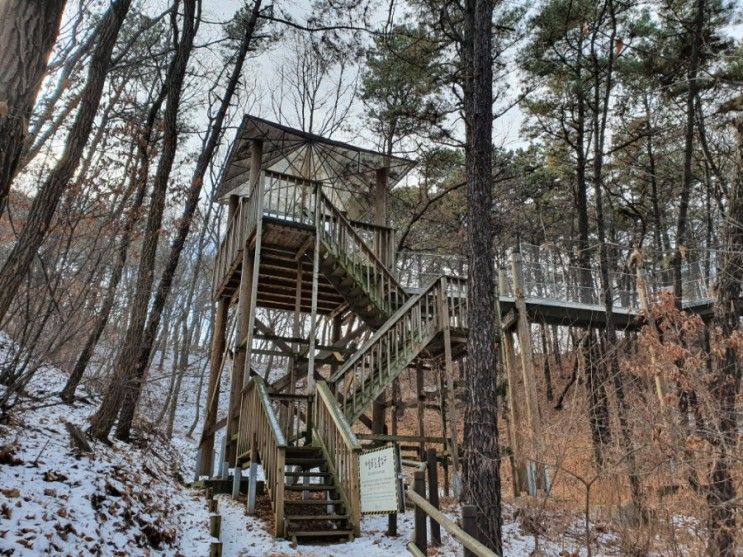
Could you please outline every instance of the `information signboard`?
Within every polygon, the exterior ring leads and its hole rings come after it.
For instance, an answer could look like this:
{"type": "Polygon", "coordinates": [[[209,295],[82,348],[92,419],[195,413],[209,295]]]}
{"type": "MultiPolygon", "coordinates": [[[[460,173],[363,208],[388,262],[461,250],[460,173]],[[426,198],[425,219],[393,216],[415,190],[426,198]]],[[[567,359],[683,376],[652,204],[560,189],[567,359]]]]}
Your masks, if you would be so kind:
{"type": "Polygon", "coordinates": [[[398,512],[400,507],[400,475],[398,454],[394,446],[389,446],[362,452],[359,458],[361,513],[366,514],[385,514],[398,512]]]}

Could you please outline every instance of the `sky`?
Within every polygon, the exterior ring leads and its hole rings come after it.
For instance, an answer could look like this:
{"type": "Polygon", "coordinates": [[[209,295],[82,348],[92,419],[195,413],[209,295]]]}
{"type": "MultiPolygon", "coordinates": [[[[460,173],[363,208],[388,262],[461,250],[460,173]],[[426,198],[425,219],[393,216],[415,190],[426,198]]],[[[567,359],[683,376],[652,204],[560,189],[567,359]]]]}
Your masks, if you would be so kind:
{"type": "MultiPolygon", "coordinates": [[[[256,75],[261,77],[255,80],[254,113],[271,121],[276,119],[270,103],[271,88],[269,84],[277,83],[280,64],[290,64],[293,57],[292,46],[287,40],[282,40],[268,51],[247,62],[245,75],[256,75]]],[[[523,122],[523,114],[518,107],[514,107],[497,121],[493,131],[493,141],[496,146],[514,148],[526,145],[519,133],[523,122]]],[[[373,147],[375,139],[363,123],[363,105],[358,97],[353,103],[350,117],[353,121],[351,128],[355,131],[351,133],[340,129],[332,138],[373,147]]],[[[211,20],[222,21],[228,20],[244,2],[240,0],[207,0],[204,4],[205,15],[211,20]]],[[[277,3],[298,22],[304,21],[311,13],[311,2],[307,0],[277,3]]],[[[387,15],[387,3],[379,0],[376,4],[377,15],[372,17],[372,21],[384,22],[387,15]]],[[[395,11],[396,20],[401,23],[405,16],[403,7],[398,6],[395,11]]],[[[210,32],[217,32],[217,26],[211,26],[210,32]]],[[[153,0],[164,5],[163,0],[153,0]]],[[[513,88],[517,88],[518,84],[514,81],[513,88]]]]}

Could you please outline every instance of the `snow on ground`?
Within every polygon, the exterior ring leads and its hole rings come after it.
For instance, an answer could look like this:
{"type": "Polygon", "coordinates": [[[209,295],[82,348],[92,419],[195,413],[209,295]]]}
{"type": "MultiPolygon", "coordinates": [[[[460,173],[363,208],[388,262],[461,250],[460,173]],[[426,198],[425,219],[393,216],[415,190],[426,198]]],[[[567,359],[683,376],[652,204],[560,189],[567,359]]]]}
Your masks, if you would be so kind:
{"type": "Polygon", "coordinates": [[[175,556],[207,555],[210,538],[208,534],[208,515],[203,498],[187,490],[179,483],[175,466],[178,456],[169,445],[157,437],[138,434],[133,444],[114,443],[111,447],[91,441],[92,453],[82,453],[72,447],[66,422],[86,429],[88,416],[96,407],[86,404],[65,405],[57,399],[40,396],[61,390],[65,377],[57,370],[45,369],[38,374],[29,390],[41,399],[37,402],[28,401],[29,410],[15,413],[17,422],[0,426],[0,445],[7,447],[0,458],[0,554],[24,556],[49,555],[128,555],[175,556]]]}
{"type": "MultiPolygon", "coordinates": [[[[194,368],[184,379],[174,426],[174,438],[169,443],[160,434],[136,431],[133,444],[114,442],[111,446],[91,441],[92,453],[82,453],[72,446],[67,422],[86,430],[90,414],[96,409],[97,401],[88,397],[71,406],[62,403],[57,396],[66,379],[66,374],[54,368],[42,368],[29,386],[27,399],[13,412],[14,422],[0,426],[0,555],[27,556],[47,555],[146,556],[201,557],[209,553],[208,515],[203,494],[184,485],[192,479],[196,440],[201,431],[202,411],[192,438],[186,435],[195,418],[198,374],[194,368]]],[[[381,516],[365,517],[362,523],[362,536],[344,544],[302,545],[295,549],[288,541],[273,539],[261,518],[245,515],[245,504],[223,495],[219,497],[224,557],[328,557],[332,556],[387,557],[407,554],[406,545],[413,535],[413,511],[398,516],[398,537],[386,537],[387,517],[381,516]]],[[[504,535],[506,556],[512,557],[532,554],[535,546],[533,537],[523,532],[513,508],[505,509],[504,535]]],[[[147,419],[155,419],[169,382],[170,359],[167,355],[163,375],[147,383],[141,410],[147,419]]],[[[580,555],[572,552],[579,546],[580,525],[572,537],[558,536],[559,541],[540,540],[541,555],[580,555]]],[[[461,546],[442,529],[443,545],[433,555],[462,555],[461,546]]],[[[447,508],[449,517],[456,518],[456,508],[447,508]]],[[[224,388],[220,408],[227,407],[224,388]]],[[[196,369],[199,356],[193,356],[196,369]]],[[[200,398],[205,399],[205,384],[200,398]]]]}

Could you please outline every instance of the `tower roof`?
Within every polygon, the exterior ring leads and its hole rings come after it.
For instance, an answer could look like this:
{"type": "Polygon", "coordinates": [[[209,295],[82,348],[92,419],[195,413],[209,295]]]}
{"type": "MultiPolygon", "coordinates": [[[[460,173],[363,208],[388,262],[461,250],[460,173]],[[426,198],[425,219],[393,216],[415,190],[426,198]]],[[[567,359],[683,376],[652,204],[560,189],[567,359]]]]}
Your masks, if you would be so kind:
{"type": "Polygon", "coordinates": [[[393,186],[416,165],[415,161],[395,156],[390,156],[275,123],[250,115],[245,115],[239,127],[235,141],[232,146],[215,199],[223,199],[230,193],[247,194],[247,185],[251,162],[251,141],[257,139],[263,140],[262,169],[331,183],[333,187],[366,195],[373,191],[377,170],[386,168],[388,172],[388,185],[393,186]]]}

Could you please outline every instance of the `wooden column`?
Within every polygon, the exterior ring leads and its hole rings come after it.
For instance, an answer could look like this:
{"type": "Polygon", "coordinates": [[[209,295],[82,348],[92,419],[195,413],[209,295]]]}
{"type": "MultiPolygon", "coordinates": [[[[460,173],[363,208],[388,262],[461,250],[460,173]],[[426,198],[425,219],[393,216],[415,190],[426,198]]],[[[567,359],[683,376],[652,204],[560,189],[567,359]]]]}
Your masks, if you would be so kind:
{"type": "MultiPolygon", "coordinates": [[[[249,374],[255,312],[255,300],[257,296],[258,277],[262,230],[262,218],[258,218],[256,224],[255,247],[252,255],[248,237],[242,249],[241,275],[238,299],[236,349],[233,364],[230,399],[227,423],[227,435],[228,445],[227,458],[229,463],[234,463],[236,458],[236,442],[232,441],[239,428],[239,413],[242,389],[245,382],[245,376],[249,374]]],[[[262,141],[253,139],[251,146],[250,188],[252,195],[258,195],[257,211],[262,216],[263,195],[261,178],[262,141]]]]}
{"type": "MultiPolygon", "coordinates": [[[[450,455],[453,465],[453,484],[455,497],[459,497],[461,485],[459,470],[459,452],[457,438],[457,430],[458,416],[456,406],[456,396],[454,386],[453,363],[451,341],[451,324],[449,318],[448,296],[446,282],[446,278],[442,278],[439,296],[439,313],[442,321],[440,325],[443,331],[444,351],[444,363],[448,397],[446,402],[449,408],[450,436],[449,441],[450,455]]],[[[442,405],[445,403],[442,392],[442,405]]]]}
{"type": "Polygon", "coordinates": [[[218,301],[215,313],[210,360],[210,368],[204,426],[199,448],[200,452],[199,474],[211,476],[213,467],[213,455],[215,430],[218,410],[219,388],[219,382],[224,355],[227,321],[229,306],[229,300],[222,296],[218,301]]]}
{"type": "MultiPolygon", "coordinates": [[[[374,224],[381,226],[387,226],[387,211],[386,202],[387,180],[388,173],[386,168],[380,168],[376,170],[376,175],[374,195],[374,224]]],[[[379,434],[384,434],[386,419],[386,412],[385,393],[383,392],[378,398],[374,400],[372,407],[372,433],[379,434]]],[[[379,255],[381,246],[377,245],[373,248],[379,255]]],[[[388,264],[384,259],[383,263],[388,264]]]]}
{"type": "Polygon", "coordinates": [[[519,393],[523,393],[523,383],[515,369],[515,354],[512,334],[510,330],[502,332],[503,359],[508,381],[508,398],[510,418],[510,443],[513,456],[512,460],[514,497],[518,497],[524,492],[528,491],[527,472],[526,462],[523,457],[524,440],[521,429],[523,422],[519,393]]]}
{"type": "MultiPolygon", "coordinates": [[[[526,411],[532,447],[537,454],[541,447],[541,422],[539,412],[533,357],[530,326],[526,307],[521,254],[515,250],[511,255],[513,288],[517,315],[517,335],[519,344],[525,395],[526,411]]],[[[544,488],[546,484],[543,465],[536,465],[537,488],[544,488]]]]}
{"type": "Polygon", "coordinates": [[[311,308],[309,338],[308,357],[307,394],[314,394],[316,381],[315,378],[315,367],[317,327],[318,284],[320,272],[320,257],[322,226],[323,226],[321,211],[322,206],[321,199],[322,191],[319,183],[315,185],[314,195],[315,227],[315,240],[313,252],[313,266],[311,300],[311,308]]]}
{"type": "MultiPolygon", "coordinates": [[[[418,430],[418,435],[421,439],[425,437],[424,415],[426,398],[424,388],[424,371],[420,358],[416,358],[415,362],[416,376],[417,406],[418,430]]],[[[420,453],[420,459],[424,459],[425,447],[425,442],[421,440],[419,449],[420,453]]]]}
{"type": "MultiPolygon", "coordinates": [[[[642,262],[642,256],[638,254],[636,273],[638,295],[641,309],[645,315],[646,321],[653,335],[660,339],[660,335],[655,320],[651,313],[650,308],[649,290],[645,273],[642,262]]],[[[666,412],[666,398],[667,388],[664,377],[661,373],[655,373],[654,377],[657,397],[662,411],[666,412]]],[[[656,356],[655,351],[652,347],[650,350],[651,363],[655,369],[656,356]]]]}

